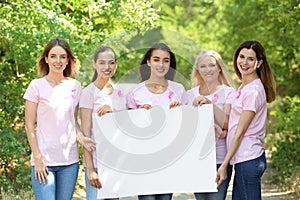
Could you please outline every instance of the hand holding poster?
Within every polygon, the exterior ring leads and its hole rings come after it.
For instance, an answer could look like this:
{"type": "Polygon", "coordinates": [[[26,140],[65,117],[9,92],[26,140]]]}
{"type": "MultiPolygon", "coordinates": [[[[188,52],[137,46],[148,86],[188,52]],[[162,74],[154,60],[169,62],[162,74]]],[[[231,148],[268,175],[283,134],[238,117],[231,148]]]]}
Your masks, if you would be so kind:
{"type": "Polygon", "coordinates": [[[171,109],[159,107],[161,106],[154,107],[150,110],[140,109],[117,112],[105,115],[101,117],[93,114],[93,127],[97,144],[98,173],[103,186],[98,192],[98,198],[108,198],[123,197],[141,194],[178,193],[203,192],[213,192],[217,191],[215,182],[216,172],[216,163],[213,105],[205,105],[200,107],[182,106],[171,109]]]}

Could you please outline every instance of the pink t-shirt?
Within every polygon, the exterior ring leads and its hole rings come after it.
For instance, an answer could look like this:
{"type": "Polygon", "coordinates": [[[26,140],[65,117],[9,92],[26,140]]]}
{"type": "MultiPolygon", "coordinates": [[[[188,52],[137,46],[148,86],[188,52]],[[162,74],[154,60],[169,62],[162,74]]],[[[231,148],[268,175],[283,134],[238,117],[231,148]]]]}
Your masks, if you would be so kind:
{"type": "MultiPolygon", "coordinates": [[[[83,89],[81,95],[79,103],[79,107],[81,108],[85,108],[90,109],[95,113],[98,108],[103,105],[109,105],[112,109],[114,111],[118,111],[125,110],[126,108],[126,99],[124,95],[124,93],[122,89],[118,87],[114,87],[114,89],[113,93],[108,95],[108,94],[96,87],[94,83],[90,83],[88,86],[83,89]]],[[[93,162],[95,169],[97,166],[96,151],[93,151],[93,162]]],[[[93,127],[91,127],[91,138],[94,139],[94,134],[93,127]]],[[[85,161],[84,164],[85,166],[85,161]]]]}
{"type": "MultiPolygon", "coordinates": [[[[222,85],[216,92],[210,95],[204,96],[207,98],[215,104],[220,110],[224,110],[224,105],[227,104],[232,104],[235,99],[236,96],[236,92],[234,88],[224,85],[222,85]]],[[[217,164],[221,164],[223,162],[227,152],[226,142],[226,138],[219,138],[216,134],[216,160],[217,164]]],[[[192,104],[195,98],[199,96],[199,90],[200,86],[197,86],[187,91],[185,98],[185,104],[193,105],[192,104]]]]}
{"type": "Polygon", "coordinates": [[[151,104],[149,105],[154,106],[159,105],[165,107],[169,107],[170,103],[175,102],[182,102],[185,91],[184,87],[181,84],[168,80],[168,87],[164,93],[160,94],[156,94],[149,91],[145,84],[145,82],[143,82],[139,84],[132,90],[131,90],[127,96],[127,104],[128,108],[135,109],[142,105],[147,104],[151,104]]]}
{"type": "Polygon", "coordinates": [[[229,126],[227,140],[227,147],[228,149],[234,136],[243,110],[246,110],[255,112],[255,115],[247,130],[246,131],[241,143],[235,154],[232,158],[230,162],[232,164],[240,163],[241,162],[254,159],[258,157],[263,154],[264,150],[264,141],[266,129],[267,115],[267,109],[266,94],[262,83],[260,79],[256,79],[243,87],[242,89],[238,88],[236,99],[232,105],[229,122],[229,126]]]}
{"type": "MultiPolygon", "coordinates": [[[[38,104],[37,109],[37,119],[36,134],[37,142],[45,163],[48,166],[56,166],[69,165],[79,161],[78,154],[78,150],[76,138],[76,127],[74,113],[79,101],[81,90],[81,84],[77,80],[70,78],[57,86],[53,87],[49,84],[45,77],[33,80],[30,84],[25,93],[23,98],[27,100],[38,104]]],[[[34,159],[31,155],[31,165],[34,165],[34,159]]]]}

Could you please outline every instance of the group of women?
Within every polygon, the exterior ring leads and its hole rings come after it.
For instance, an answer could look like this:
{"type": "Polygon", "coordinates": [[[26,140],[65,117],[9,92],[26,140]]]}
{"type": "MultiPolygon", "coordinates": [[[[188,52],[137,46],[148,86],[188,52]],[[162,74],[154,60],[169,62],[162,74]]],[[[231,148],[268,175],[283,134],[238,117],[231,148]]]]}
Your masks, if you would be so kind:
{"type": "MultiPolygon", "coordinates": [[[[154,106],[160,106],[172,108],[186,104],[197,106],[205,104],[213,104],[215,116],[216,160],[218,170],[216,180],[218,187],[218,192],[210,193],[195,193],[196,199],[225,199],[233,167],[235,172],[234,176],[233,195],[233,200],[261,199],[261,177],[266,167],[266,159],[264,150],[264,139],[266,130],[267,104],[275,99],[275,82],[262,45],[256,41],[244,41],[235,51],[233,63],[236,74],[241,81],[241,85],[235,90],[224,62],[218,53],[212,50],[204,50],[197,56],[191,76],[194,87],[186,91],[183,85],[174,81],[176,69],[176,56],[167,45],[163,43],[154,44],[145,54],[140,66],[140,74],[141,82],[126,95],[116,88],[111,79],[116,72],[118,61],[114,50],[109,47],[101,47],[95,53],[93,61],[95,72],[92,82],[82,90],[80,82],[70,77],[76,74],[76,60],[67,42],[59,38],[55,38],[48,43],[38,62],[38,70],[40,78],[31,81],[24,95],[25,102],[25,125],[29,143],[32,151],[31,161],[32,169],[32,185],[37,200],[41,199],[72,200],[78,174],[79,164],[77,141],[83,145],[86,186],[86,197],[91,200],[97,198],[97,190],[101,188],[101,178],[97,173],[97,167],[94,134],[92,126],[92,113],[97,113],[101,116],[107,113],[125,109],[150,109],[154,106]],[[127,103],[122,106],[113,104],[113,98],[118,98],[127,103]],[[80,126],[76,119],[80,109],[80,126]]],[[[172,194],[160,194],[138,195],[139,200],[172,200],[172,194]]]]}

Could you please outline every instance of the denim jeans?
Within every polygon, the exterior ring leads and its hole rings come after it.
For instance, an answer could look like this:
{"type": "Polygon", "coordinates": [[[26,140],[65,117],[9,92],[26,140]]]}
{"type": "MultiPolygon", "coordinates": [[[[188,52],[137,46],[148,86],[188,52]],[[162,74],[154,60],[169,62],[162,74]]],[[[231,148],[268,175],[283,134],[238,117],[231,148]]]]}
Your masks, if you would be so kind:
{"type": "Polygon", "coordinates": [[[264,152],[261,156],[255,159],[235,164],[235,173],[233,186],[232,199],[235,200],[241,200],[239,199],[248,200],[260,200],[262,199],[261,194],[261,177],[263,174],[266,168],[266,159],[265,154],[264,152]]]}
{"type": "MultiPolygon", "coordinates": [[[[226,199],[227,191],[231,178],[232,172],[232,165],[228,165],[227,170],[227,178],[223,181],[218,190],[218,192],[204,193],[194,193],[196,200],[224,200],[226,199]]],[[[217,168],[218,170],[221,165],[222,164],[217,164],[217,168]]]]}
{"type": "Polygon", "coordinates": [[[35,179],[34,174],[34,166],[32,166],[31,171],[31,177],[32,185],[36,199],[37,200],[71,200],[72,198],[78,176],[79,164],[78,162],[73,164],[65,166],[47,166],[48,168],[48,182],[45,184],[39,182],[38,179],[35,179]]]}
{"type": "Polygon", "coordinates": [[[174,194],[170,193],[172,194],[160,194],[144,195],[138,195],[138,200],[170,200],[172,199],[172,195],[174,194]]]}
{"type": "MultiPolygon", "coordinates": [[[[84,168],[85,170],[85,176],[86,192],[86,200],[95,200],[97,199],[97,195],[98,189],[94,187],[91,185],[90,184],[88,180],[88,178],[86,172],[86,167],[84,168]]],[[[104,199],[107,200],[117,200],[120,198],[111,198],[109,199],[104,199]]],[[[95,168],[96,173],[97,172],[97,168],[95,168]]],[[[100,177],[100,181],[101,183],[101,179],[100,177]]]]}

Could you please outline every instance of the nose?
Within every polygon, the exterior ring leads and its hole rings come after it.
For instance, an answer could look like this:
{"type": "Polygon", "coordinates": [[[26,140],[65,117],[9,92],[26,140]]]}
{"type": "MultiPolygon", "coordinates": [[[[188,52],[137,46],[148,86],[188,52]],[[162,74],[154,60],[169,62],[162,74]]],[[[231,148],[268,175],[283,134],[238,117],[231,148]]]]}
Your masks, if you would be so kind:
{"type": "Polygon", "coordinates": [[[110,63],[106,63],[104,66],[104,68],[112,68],[111,64],[110,63]]]}
{"type": "Polygon", "coordinates": [[[59,63],[61,62],[62,58],[58,57],[57,56],[56,62],[59,63]]]}
{"type": "Polygon", "coordinates": [[[248,62],[248,60],[247,59],[243,59],[242,62],[243,64],[247,64],[248,62]]]}

